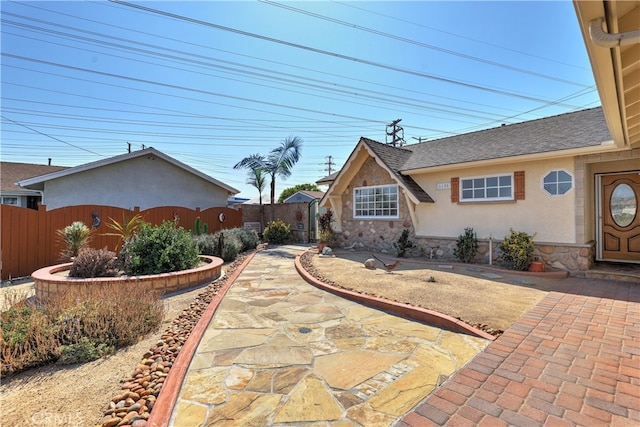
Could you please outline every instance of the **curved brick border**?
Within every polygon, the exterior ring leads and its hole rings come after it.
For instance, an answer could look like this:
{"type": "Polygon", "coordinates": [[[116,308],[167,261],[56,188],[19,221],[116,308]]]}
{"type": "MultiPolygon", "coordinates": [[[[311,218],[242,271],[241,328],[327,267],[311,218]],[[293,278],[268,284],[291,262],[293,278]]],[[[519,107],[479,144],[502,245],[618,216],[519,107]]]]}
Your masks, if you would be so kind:
{"type": "Polygon", "coordinates": [[[465,333],[494,341],[496,337],[450,316],[431,310],[402,303],[395,302],[374,296],[366,295],[329,285],[317,279],[308,273],[304,268],[300,260],[302,254],[296,256],[295,263],[296,268],[301,277],[307,282],[312,285],[342,297],[368,306],[377,308],[419,321],[457,332],[465,333]]]}
{"type": "Polygon", "coordinates": [[[164,427],[168,426],[185,377],[193,357],[202,337],[220,303],[228,290],[252,259],[258,251],[254,251],[234,272],[227,280],[225,284],[218,292],[212,300],[191,332],[175,360],[164,383],[148,419],[147,423],[147,427],[164,427]]]}
{"type": "Polygon", "coordinates": [[[56,294],[87,289],[97,286],[122,285],[133,285],[137,287],[143,287],[151,291],[156,291],[163,295],[169,293],[189,289],[214,280],[220,276],[221,268],[224,262],[221,258],[210,256],[200,255],[200,259],[208,264],[196,268],[169,273],[139,276],[113,277],[106,277],[82,279],[56,275],[55,273],[70,269],[73,263],[68,263],[45,267],[34,272],[31,277],[34,281],[35,293],[38,301],[45,301],[56,294]]]}

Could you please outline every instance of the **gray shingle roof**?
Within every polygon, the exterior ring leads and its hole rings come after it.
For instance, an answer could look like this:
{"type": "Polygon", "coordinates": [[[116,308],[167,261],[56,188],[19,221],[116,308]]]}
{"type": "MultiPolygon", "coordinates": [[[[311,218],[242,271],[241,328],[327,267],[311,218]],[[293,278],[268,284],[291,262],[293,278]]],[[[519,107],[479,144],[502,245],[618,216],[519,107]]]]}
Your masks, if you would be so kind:
{"type": "Polygon", "coordinates": [[[409,176],[401,174],[400,171],[404,163],[408,161],[412,155],[412,151],[404,148],[398,148],[362,137],[360,141],[366,144],[377,156],[392,172],[395,176],[397,180],[401,182],[420,202],[426,202],[431,203],[435,201],[409,176]]]}
{"type": "MultiPolygon", "coordinates": [[[[584,110],[475,132],[411,145],[405,148],[413,152],[398,170],[402,171],[485,160],[595,146],[612,139],[601,107],[584,110]]],[[[399,158],[406,158],[405,153],[398,153],[399,158]]]]}

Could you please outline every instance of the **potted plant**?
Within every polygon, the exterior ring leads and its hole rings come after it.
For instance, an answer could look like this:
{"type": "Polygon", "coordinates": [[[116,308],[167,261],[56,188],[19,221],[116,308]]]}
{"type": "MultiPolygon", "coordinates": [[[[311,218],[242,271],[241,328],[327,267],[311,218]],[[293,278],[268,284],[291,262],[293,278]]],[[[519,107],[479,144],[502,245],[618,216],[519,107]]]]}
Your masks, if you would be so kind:
{"type": "Polygon", "coordinates": [[[334,220],[333,217],[333,213],[331,209],[328,209],[326,212],[319,216],[318,221],[319,230],[318,235],[319,242],[318,243],[318,249],[320,253],[324,247],[329,245],[333,238],[333,231],[332,224],[334,220]]]}
{"type": "Polygon", "coordinates": [[[544,262],[539,259],[538,257],[534,257],[529,267],[529,271],[534,272],[544,272],[545,270],[544,262]]]}

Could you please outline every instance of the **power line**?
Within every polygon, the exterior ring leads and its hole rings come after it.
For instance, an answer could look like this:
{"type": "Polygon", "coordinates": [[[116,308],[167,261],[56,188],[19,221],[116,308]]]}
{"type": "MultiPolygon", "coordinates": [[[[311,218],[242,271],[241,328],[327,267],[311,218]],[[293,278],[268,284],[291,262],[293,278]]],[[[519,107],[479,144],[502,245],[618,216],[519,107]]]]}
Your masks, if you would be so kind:
{"type": "Polygon", "coordinates": [[[76,145],[72,144],[50,135],[16,121],[8,118],[3,115],[1,115],[2,118],[17,125],[21,126],[30,130],[37,133],[57,141],[75,148],[100,156],[103,156],[98,153],[76,145]]]}
{"type": "Polygon", "coordinates": [[[587,85],[528,70],[496,62],[436,46],[370,28],[333,18],[294,7],[287,4],[278,3],[270,0],[258,0],[269,5],[278,7],[298,13],[327,21],[384,37],[400,41],[451,55],[497,67],[530,75],[567,84],[583,87],[587,87],[587,85]]]}
{"type": "Polygon", "coordinates": [[[351,61],[397,72],[438,81],[505,96],[512,97],[538,102],[549,102],[538,98],[498,89],[494,89],[474,84],[403,68],[329,51],[279,39],[204,21],[144,6],[140,4],[134,4],[119,0],[109,0],[110,2],[171,18],[237,34],[266,41],[312,52],[332,57],[351,61]]]}

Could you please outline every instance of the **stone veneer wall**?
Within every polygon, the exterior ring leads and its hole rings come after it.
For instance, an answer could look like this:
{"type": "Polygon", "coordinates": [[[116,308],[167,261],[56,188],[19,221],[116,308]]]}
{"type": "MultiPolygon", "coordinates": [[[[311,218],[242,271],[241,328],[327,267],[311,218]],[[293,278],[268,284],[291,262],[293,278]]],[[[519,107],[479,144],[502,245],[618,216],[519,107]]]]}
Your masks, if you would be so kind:
{"type": "MultiPolygon", "coordinates": [[[[543,261],[548,268],[571,271],[583,271],[592,268],[595,246],[592,242],[584,245],[564,245],[549,243],[536,243],[533,255],[543,261]]],[[[414,242],[421,250],[421,254],[428,259],[440,259],[448,261],[456,261],[454,254],[457,239],[437,237],[413,237],[414,242]]],[[[473,262],[484,264],[489,264],[489,239],[478,239],[478,252],[473,262]]],[[[501,239],[492,239],[491,244],[491,253],[492,263],[498,265],[500,253],[499,246],[501,239]]]]}
{"type": "Polygon", "coordinates": [[[405,228],[409,228],[410,236],[415,233],[410,219],[404,194],[399,191],[399,219],[353,219],[353,200],[354,188],[382,185],[396,184],[387,171],[380,167],[373,158],[369,157],[362,166],[342,195],[342,204],[343,208],[341,225],[343,232],[337,234],[338,245],[350,246],[355,242],[358,247],[381,252],[394,252],[393,244],[405,228]]]}

